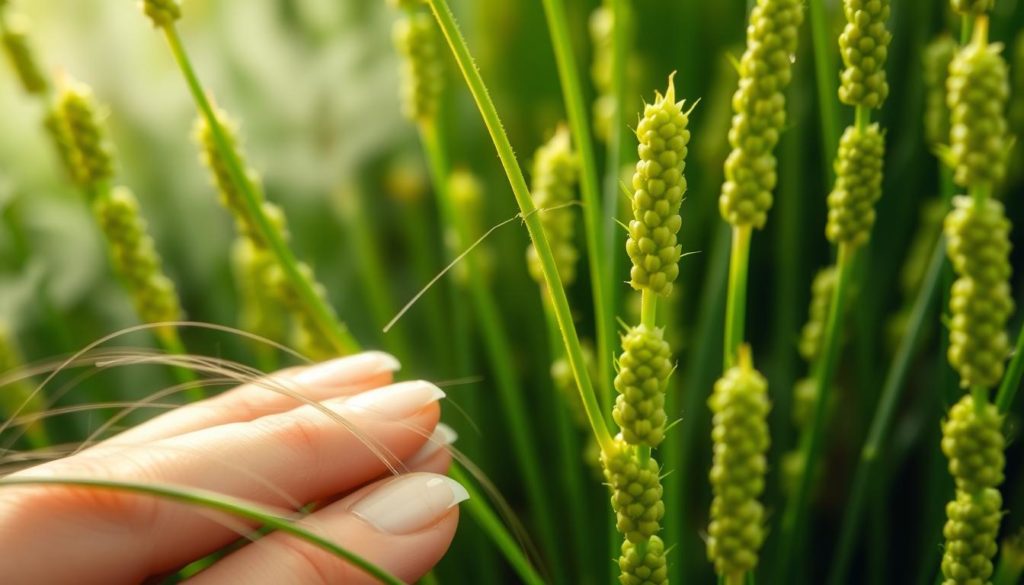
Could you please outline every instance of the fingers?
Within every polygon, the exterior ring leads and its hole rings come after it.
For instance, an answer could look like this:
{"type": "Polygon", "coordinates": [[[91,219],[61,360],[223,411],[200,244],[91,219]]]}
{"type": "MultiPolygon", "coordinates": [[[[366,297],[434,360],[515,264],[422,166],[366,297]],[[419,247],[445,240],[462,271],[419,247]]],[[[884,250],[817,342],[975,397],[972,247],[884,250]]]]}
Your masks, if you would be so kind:
{"type": "Polygon", "coordinates": [[[438,423],[433,432],[420,449],[405,461],[405,468],[411,472],[428,472],[440,474],[445,474],[450,466],[452,457],[449,447],[459,438],[456,431],[444,423],[438,423]]]}
{"type": "Polygon", "coordinates": [[[261,416],[294,408],[302,403],[294,394],[319,402],[326,399],[354,394],[391,383],[393,374],[401,368],[397,358],[383,352],[370,351],[321,363],[313,366],[287,369],[219,395],[166,413],[106,441],[104,445],[140,443],[162,439],[218,425],[252,420],[261,416]]]}
{"type": "MultiPolygon", "coordinates": [[[[388,472],[385,456],[394,464],[417,453],[433,430],[439,416],[438,400],[445,394],[427,382],[404,382],[321,404],[337,416],[333,418],[309,405],[243,423],[222,425],[143,445],[91,450],[77,457],[27,470],[22,474],[45,473],[58,476],[111,478],[187,486],[272,505],[291,507],[349,491],[388,472]]],[[[35,500],[17,502],[16,508],[22,510],[4,524],[47,535],[51,529],[67,535],[67,541],[50,541],[46,546],[58,549],[80,547],[73,535],[88,527],[94,556],[85,562],[115,565],[127,578],[109,578],[108,582],[128,580],[137,573],[150,574],[170,570],[236,539],[237,532],[185,505],[119,493],[67,489],[34,491],[35,500]]]]}
{"type": "MultiPolygon", "coordinates": [[[[301,522],[304,526],[406,582],[415,582],[438,562],[447,550],[457,528],[458,504],[470,497],[461,485],[447,477],[428,473],[412,473],[380,481],[312,515],[301,522]]],[[[291,583],[318,584],[343,583],[356,585],[378,583],[375,579],[332,554],[289,535],[275,533],[232,554],[190,581],[193,585],[217,585],[223,583],[245,583],[253,585],[291,583]]]]}

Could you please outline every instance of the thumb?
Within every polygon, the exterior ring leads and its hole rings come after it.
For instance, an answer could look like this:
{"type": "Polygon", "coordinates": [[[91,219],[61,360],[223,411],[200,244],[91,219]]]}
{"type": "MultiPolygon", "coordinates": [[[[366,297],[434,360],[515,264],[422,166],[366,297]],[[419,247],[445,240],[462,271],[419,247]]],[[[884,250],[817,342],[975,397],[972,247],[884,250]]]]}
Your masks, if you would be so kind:
{"type": "MultiPolygon", "coordinates": [[[[430,473],[411,473],[378,481],[303,519],[301,524],[406,582],[414,582],[431,569],[445,554],[454,536],[458,521],[458,504],[470,497],[464,487],[448,477],[430,473]]],[[[268,584],[295,583],[376,583],[375,579],[327,551],[283,533],[274,533],[228,556],[191,580],[192,585],[212,585],[226,583],[268,584]]]]}

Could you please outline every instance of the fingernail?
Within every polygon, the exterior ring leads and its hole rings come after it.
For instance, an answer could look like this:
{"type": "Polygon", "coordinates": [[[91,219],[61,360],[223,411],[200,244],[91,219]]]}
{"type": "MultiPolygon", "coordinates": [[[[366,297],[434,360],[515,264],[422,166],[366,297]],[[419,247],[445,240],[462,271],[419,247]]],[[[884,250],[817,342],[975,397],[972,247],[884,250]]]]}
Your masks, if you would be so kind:
{"type": "Polygon", "coordinates": [[[368,351],[354,355],[330,360],[310,367],[297,375],[296,380],[301,383],[310,384],[349,383],[373,377],[378,375],[397,372],[402,368],[398,359],[388,353],[377,351],[368,351]]]}
{"type": "Polygon", "coordinates": [[[466,489],[459,483],[445,476],[428,473],[412,473],[391,479],[356,502],[350,509],[353,514],[382,532],[393,534],[408,534],[417,532],[435,524],[446,515],[449,510],[470,497],[466,489]]]}
{"type": "Polygon", "coordinates": [[[412,381],[394,384],[359,394],[347,399],[342,403],[345,408],[356,413],[377,416],[388,419],[401,419],[412,415],[418,412],[428,405],[446,397],[445,393],[438,387],[426,381],[412,381]]]}
{"type": "Polygon", "coordinates": [[[454,429],[443,423],[438,423],[434,431],[420,450],[407,460],[406,464],[409,468],[415,466],[429,458],[439,451],[454,443],[458,439],[458,435],[454,429]]]}

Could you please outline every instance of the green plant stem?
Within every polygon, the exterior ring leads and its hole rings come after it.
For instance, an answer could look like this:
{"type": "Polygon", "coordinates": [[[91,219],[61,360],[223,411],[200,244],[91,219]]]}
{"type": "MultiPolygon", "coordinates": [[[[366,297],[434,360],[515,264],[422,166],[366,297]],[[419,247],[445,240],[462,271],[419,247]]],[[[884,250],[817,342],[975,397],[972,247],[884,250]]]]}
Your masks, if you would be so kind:
{"type": "Polygon", "coordinates": [[[1022,376],[1024,376],[1024,327],[1022,327],[1018,336],[1013,356],[998,390],[995,403],[1000,413],[1004,414],[1008,412],[1020,387],[1022,376]]]}
{"type": "Polygon", "coordinates": [[[151,496],[201,507],[260,523],[270,528],[296,537],[335,555],[381,582],[390,585],[403,585],[402,581],[385,570],[310,530],[303,527],[293,520],[258,509],[256,505],[224,495],[197,489],[187,489],[156,484],[147,484],[103,479],[47,478],[34,477],[20,478],[9,477],[0,480],[0,487],[56,485],[70,487],[119,491],[151,496]]]}
{"type": "Polygon", "coordinates": [[[829,583],[839,585],[846,582],[846,575],[853,553],[871,478],[879,461],[880,450],[885,441],[905,384],[910,365],[925,330],[926,319],[932,314],[941,281],[942,270],[945,260],[945,242],[941,237],[936,243],[923,281],[914,301],[906,331],[901,340],[888,373],[864,444],[853,480],[849,499],[845,509],[836,558],[831,567],[829,583]]]}
{"type": "Polygon", "coordinates": [[[223,159],[233,182],[241,194],[251,220],[276,257],[280,266],[314,322],[339,353],[343,355],[359,351],[360,345],[344,325],[335,315],[329,305],[316,291],[312,282],[299,268],[299,263],[280,232],[266,215],[255,188],[244,169],[244,165],[233,148],[199,80],[180,38],[176,27],[172,24],[162,28],[172,54],[186,82],[193,99],[209,126],[218,152],[223,159]]]}
{"type": "Polygon", "coordinates": [[[812,488],[824,442],[826,415],[830,398],[833,377],[837,362],[842,334],[842,317],[844,313],[849,282],[856,255],[856,248],[851,248],[845,244],[840,244],[837,259],[837,278],[829,310],[822,350],[815,368],[816,401],[810,423],[801,437],[800,450],[804,466],[795,494],[787,501],[781,525],[781,551],[778,568],[781,577],[774,582],[787,583],[795,550],[802,545],[802,538],[811,497],[812,488]]]}
{"type": "Polygon", "coordinates": [[[462,504],[499,549],[523,582],[528,585],[544,585],[545,581],[540,576],[515,539],[508,531],[497,514],[487,504],[487,500],[479,491],[459,464],[453,463],[448,475],[464,486],[471,498],[462,504]]]}
{"type": "Polygon", "coordinates": [[[744,342],[745,327],[748,269],[750,245],[752,230],[751,226],[734,226],[732,230],[732,246],[731,250],[727,299],[723,364],[725,368],[731,367],[735,363],[738,347],[744,342]]]}
{"type": "Polygon", "coordinates": [[[566,352],[577,383],[592,431],[603,451],[607,451],[612,441],[605,419],[601,412],[590,376],[586,366],[567,297],[559,277],[553,254],[520,167],[496,109],[453,16],[446,0],[427,0],[446,38],[484,121],[510,183],[531,239],[537,251],[545,281],[566,352]]]}
{"type": "Polygon", "coordinates": [[[811,28],[816,85],[818,97],[817,103],[819,108],[823,150],[825,158],[826,174],[831,184],[833,178],[832,159],[839,142],[840,124],[835,99],[837,89],[836,82],[838,78],[831,33],[831,28],[824,0],[809,0],[809,17],[811,28]]]}
{"type": "MultiPolygon", "coordinates": [[[[483,338],[484,348],[495,377],[495,383],[503,414],[506,418],[514,454],[531,503],[531,516],[540,533],[542,544],[550,553],[557,575],[564,577],[564,555],[558,554],[554,509],[551,505],[549,493],[541,475],[543,467],[525,400],[526,395],[518,381],[505,325],[481,268],[471,254],[462,261],[468,262],[468,288],[483,338]]],[[[442,127],[438,124],[422,123],[421,128],[422,141],[444,221],[455,229],[462,244],[467,245],[471,241],[468,224],[451,198],[447,180],[450,171],[445,138],[442,127]]]]}
{"type": "Polygon", "coordinates": [[[583,207],[584,227],[591,281],[591,288],[595,312],[599,381],[595,386],[605,397],[610,397],[610,387],[612,375],[610,356],[615,353],[614,318],[614,309],[607,291],[611,284],[600,250],[605,250],[602,216],[604,212],[615,214],[614,209],[603,211],[598,174],[587,106],[585,102],[580,73],[574,54],[563,0],[543,0],[548,27],[554,50],[568,121],[580,162],[580,194],[583,207]]]}

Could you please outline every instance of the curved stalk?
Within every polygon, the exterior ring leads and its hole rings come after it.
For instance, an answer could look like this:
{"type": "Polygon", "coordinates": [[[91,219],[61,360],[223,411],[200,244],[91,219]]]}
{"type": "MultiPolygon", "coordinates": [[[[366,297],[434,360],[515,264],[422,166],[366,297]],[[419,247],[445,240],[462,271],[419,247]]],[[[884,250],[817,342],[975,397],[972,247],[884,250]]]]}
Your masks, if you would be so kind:
{"type": "Polygon", "coordinates": [[[299,263],[280,232],[265,214],[254,186],[244,170],[244,165],[232,148],[218,117],[198,78],[174,25],[169,25],[162,28],[173,56],[187,84],[194,101],[208,124],[219,153],[223,158],[233,181],[241,193],[253,222],[275,255],[289,282],[322,332],[340,354],[354,353],[360,349],[360,345],[344,325],[337,319],[329,305],[316,291],[312,282],[299,268],[299,263]]]}
{"type": "Polygon", "coordinates": [[[547,289],[552,301],[552,306],[572,370],[577,383],[590,425],[602,450],[607,451],[613,440],[601,411],[586,364],[565,291],[560,280],[551,248],[531,197],[523,174],[496,109],[453,16],[446,0],[427,0],[444,34],[476,103],[493,142],[509,181],[531,239],[537,251],[547,289]]]}
{"type": "Polygon", "coordinates": [[[388,585],[402,585],[402,581],[381,568],[319,535],[298,525],[296,521],[261,510],[246,502],[224,495],[197,489],[186,489],[170,486],[98,479],[44,478],[0,478],[0,487],[56,485],[89,489],[102,489],[142,494],[201,507],[257,522],[275,530],[287,533],[335,555],[358,568],[379,581],[388,585]]]}
{"type": "Polygon", "coordinates": [[[940,283],[945,257],[945,241],[940,237],[932,254],[925,277],[913,305],[906,333],[901,340],[885,380],[884,386],[871,423],[867,438],[860,452],[860,457],[851,488],[851,495],[846,506],[840,536],[837,555],[830,571],[829,583],[835,585],[843,584],[852,556],[871,477],[878,462],[879,451],[886,438],[898,403],[904,388],[911,360],[925,330],[925,321],[932,313],[940,283]]]}
{"type": "Polygon", "coordinates": [[[566,15],[564,0],[543,0],[548,27],[554,50],[569,126],[580,161],[580,193],[583,210],[586,246],[589,251],[588,258],[596,322],[599,381],[595,386],[610,405],[612,371],[609,357],[615,353],[614,318],[614,309],[607,291],[610,286],[610,280],[600,251],[605,250],[604,239],[607,235],[602,230],[602,213],[610,213],[614,216],[614,209],[603,210],[595,155],[587,107],[584,98],[581,79],[572,46],[566,15]]]}

